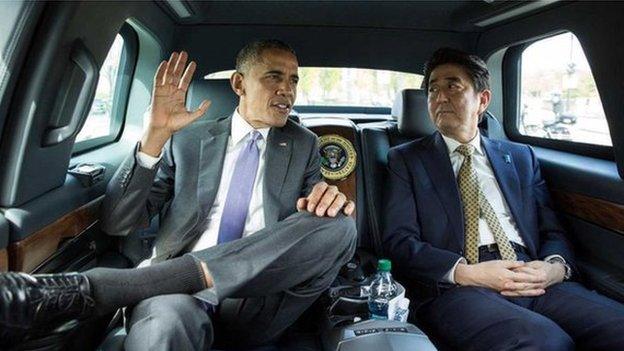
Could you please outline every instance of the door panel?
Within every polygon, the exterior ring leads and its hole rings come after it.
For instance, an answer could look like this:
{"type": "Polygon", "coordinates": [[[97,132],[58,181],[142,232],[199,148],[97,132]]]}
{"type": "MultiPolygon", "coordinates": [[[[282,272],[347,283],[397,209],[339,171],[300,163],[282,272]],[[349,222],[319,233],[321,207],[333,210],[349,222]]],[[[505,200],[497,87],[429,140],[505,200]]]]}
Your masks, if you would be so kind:
{"type": "MultiPolygon", "coordinates": [[[[10,239],[8,235],[9,266],[11,270],[30,272],[52,272],[70,269],[80,270],[94,264],[95,256],[111,249],[116,252],[117,239],[108,236],[99,230],[99,208],[104,196],[108,183],[126,155],[130,153],[135,143],[116,143],[72,158],[72,164],[87,162],[102,164],[106,167],[105,176],[98,182],[88,187],[83,186],[73,175],[67,175],[65,184],[21,206],[4,209],[4,214],[11,229],[10,239]]],[[[112,265],[118,265],[119,258],[115,258],[112,265]]]]}
{"type": "Polygon", "coordinates": [[[571,239],[578,255],[577,264],[582,274],[582,279],[590,286],[606,295],[624,303],[624,255],[622,255],[622,249],[624,249],[624,235],[616,235],[611,231],[605,229],[593,224],[572,216],[566,215],[563,218],[568,227],[571,235],[571,239]]]}
{"type": "Polygon", "coordinates": [[[624,301],[624,219],[624,182],[619,176],[615,162],[590,158],[559,151],[545,149],[536,147],[535,151],[540,161],[541,169],[549,187],[554,204],[567,231],[568,238],[573,245],[582,279],[591,287],[619,301],[624,301]]]}
{"type": "Polygon", "coordinates": [[[8,267],[8,254],[7,247],[9,240],[9,225],[8,223],[2,214],[0,214],[0,272],[7,271],[8,267]]]}
{"type": "Polygon", "coordinates": [[[63,242],[75,237],[94,225],[98,222],[99,211],[98,210],[103,197],[102,196],[69,213],[34,233],[19,241],[10,244],[9,250],[11,257],[10,270],[17,271],[31,272],[38,266],[55,253],[63,242]]]}
{"type": "Polygon", "coordinates": [[[623,205],[576,193],[555,190],[551,194],[554,200],[557,204],[560,211],[591,223],[593,223],[611,231],[624,235],[624,205],[623,205]]]}

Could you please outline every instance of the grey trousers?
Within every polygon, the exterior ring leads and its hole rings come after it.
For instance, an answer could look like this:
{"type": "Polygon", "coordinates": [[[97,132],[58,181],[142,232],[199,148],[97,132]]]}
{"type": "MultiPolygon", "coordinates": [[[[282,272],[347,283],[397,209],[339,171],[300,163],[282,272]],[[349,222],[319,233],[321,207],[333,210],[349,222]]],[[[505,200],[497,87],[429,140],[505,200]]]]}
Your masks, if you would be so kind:
{"type": "Polygon", "coordinates": [[[354,220],[341,214],[336,218],[319,218],[301,211],[248,237],[189,254],[196,259],[206,263],[214,282],[214,288],[204,290],[194,296],[178,294],[157,296],[145,300],[135,306],[128,323],[128,335],[124,344],[126,350],[208,350],[216,337],[219,346],[242,348],[265,344],[275,340],[329,287],[341,268],[354,254],[357,243],[357,237],[354,220]],[[210,302],[218,307],[213,315],[207,313],[204,304],[199,299],[210,302]]]}

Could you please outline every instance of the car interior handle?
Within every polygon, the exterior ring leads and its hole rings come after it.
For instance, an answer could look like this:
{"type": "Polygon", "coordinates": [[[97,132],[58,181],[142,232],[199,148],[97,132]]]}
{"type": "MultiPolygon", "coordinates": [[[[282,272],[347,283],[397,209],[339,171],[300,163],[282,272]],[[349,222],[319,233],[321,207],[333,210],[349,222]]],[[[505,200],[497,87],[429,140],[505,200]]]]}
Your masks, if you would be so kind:
{"type": "Polygon", "coordinates": [[[66,71],[57,96],[52,115],[52,119],[50,127],[46,132],[43,139],[43,147],[56,145],[68,139],[74,135],[79,131],[83,124],[90,107],[90,103],[94,95],[99,75],[97,65],[91,53],[82,42],[81,40],[76,40],[73,45],[70,57],[71,63],[66,71]],[[69,121],[65,120],[69,117],[69,121]]]}

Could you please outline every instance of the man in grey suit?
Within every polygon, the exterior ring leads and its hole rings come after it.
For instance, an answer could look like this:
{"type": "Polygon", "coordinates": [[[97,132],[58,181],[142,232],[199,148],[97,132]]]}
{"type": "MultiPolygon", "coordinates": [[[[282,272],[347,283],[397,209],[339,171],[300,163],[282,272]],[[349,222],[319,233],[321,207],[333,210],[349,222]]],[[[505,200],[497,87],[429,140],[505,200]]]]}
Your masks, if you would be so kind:
{"type": "MultiPolygon", "coordinates": [[[[29,286],[25,302],[36,291],[49,291],[50,282],[61,281],[72,288],[63,293],[75,295],[69,306],[46,307],[47,320],[89,316],[93,313],[106,313],[117,307],[136,304],[132,311],[125,346],[127,350],[201,350],[210,348],[215,335],[227,346],[241,347],[259,345],[276,340],[331,283],[342,265],[352,257],[356,244],[356,229],[350,216],[355,206],[336,188],[321,181],[317,136],[287,118],[296,98],[298,63],[293,50],[281,41],[265,40],[249,44],[238,53],[235,73],[231,77],[232,88],[239,97],[239,105],[231,116],[214,121],[195,121],[204,114],[211,103],[205,99],[195,111],[186,111],[185,97],[196,66],[194,61],[187,65],[187,53],[172,53],[170,60],[162,62],[156,73],[148,125],[142,139],[111,180],[103,206],[102,229],[111,235],[126,235],[149,223],[150,218],[166,208],[149,263],[142,268],[126,270],[97,268],[81,274],[44,276],[11,275],[5,277],[7,289],[19,284],[29,286]]],[[[26,302],[10,306],[18,313],[38,308],[26,302]]],[[[10,323],[0,318],[0,326],[10,323]]]]}

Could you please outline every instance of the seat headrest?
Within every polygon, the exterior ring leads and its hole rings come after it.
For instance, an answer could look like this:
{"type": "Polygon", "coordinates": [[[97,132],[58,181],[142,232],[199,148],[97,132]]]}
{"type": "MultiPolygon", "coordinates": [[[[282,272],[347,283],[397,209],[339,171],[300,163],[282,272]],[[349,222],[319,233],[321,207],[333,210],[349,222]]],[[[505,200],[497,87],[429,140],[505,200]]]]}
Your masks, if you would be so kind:
{"type": "Polygon", "coordinates": [[[202,100],[206,99],[211,100],[212,104],[206,113],[203,118],[208,119],[216,119],[231,115],[238,104],[238,97],[234,92],[231,87],[229,79],[213,79],[209,80],[200,79],[192,81],[187,96],[187,109],[194,110],[198,107],[202,100]]]}
{"type": "Polygon", "coordinates": [[[400,133],[406,136],[413,137],[421,137],[430,135],[436,131],[435,126],[429,117],[427,103],[427,93],[422,89],[404,89],[397,93],[394,104],[392,108],[392,116],[396,118],[398,122],[398,128],[400,133]]]}
{"type": "Polygon", "coordinates": [[[498,120],[491,112],[486,110],[481,121],[479,122],[478,127],[481,132],[481,134],[493,139],[500,139],[504,140],[507,139],[504,130],[502,126],[498,120]]]}

